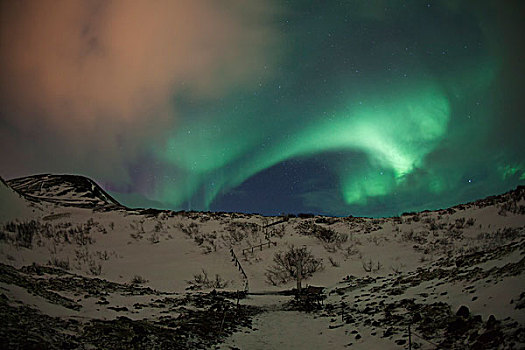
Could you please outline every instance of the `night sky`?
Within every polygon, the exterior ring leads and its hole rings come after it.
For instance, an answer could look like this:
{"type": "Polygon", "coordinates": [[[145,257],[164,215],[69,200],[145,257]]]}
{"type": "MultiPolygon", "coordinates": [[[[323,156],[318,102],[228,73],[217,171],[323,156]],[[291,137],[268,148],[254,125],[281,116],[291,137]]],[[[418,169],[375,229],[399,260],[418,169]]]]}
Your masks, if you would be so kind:
{"type": "Polygon", "coordinates": [[[200,1],[27,1],[2,1],[0,11],[0,127],[1,177],[9,178],[47,172],[83,174],[95,180],[126,205],[175,209],[254,212],[269,214],[307,212],[341,216],[392,216],[408,211],[440,208],[504,192],[525,183],[525,49],[525,6],[523,1],[200,1]]]}

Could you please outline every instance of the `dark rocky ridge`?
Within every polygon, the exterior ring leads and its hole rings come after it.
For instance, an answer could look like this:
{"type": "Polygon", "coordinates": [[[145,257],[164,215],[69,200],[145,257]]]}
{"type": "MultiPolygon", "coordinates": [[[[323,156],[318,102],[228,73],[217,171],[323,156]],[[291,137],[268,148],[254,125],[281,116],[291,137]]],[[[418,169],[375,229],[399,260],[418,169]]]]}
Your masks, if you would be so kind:
{"type": "Polygon", "coordinates": [[[63,175],[42,174],[8,180],[7,183],[11,188],[29,200],[35,202],[48,202],[66,206],[86,208],[109,207],[123,207],[120,203],[111,196],[92,180],[86,177],[78,175],[63,175]]]}

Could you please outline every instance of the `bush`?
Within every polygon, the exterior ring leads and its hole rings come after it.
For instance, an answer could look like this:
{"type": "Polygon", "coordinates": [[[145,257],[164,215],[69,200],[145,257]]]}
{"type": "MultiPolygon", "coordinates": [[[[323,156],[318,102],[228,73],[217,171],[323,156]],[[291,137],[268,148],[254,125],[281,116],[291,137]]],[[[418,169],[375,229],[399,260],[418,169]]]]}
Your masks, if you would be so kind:
{"type": "Polygon", "coordinates": [[[139,275],[134,275],[134,276],[131,281],[131,284],[143,284],[147,282],[148,282],[148,280],[139,275]]]}
{"type": "Polygon", "coordinates": [[[100,275],[102,271],[102,267],[100,263],[96,263],[95,260],[90,260],[88,263],[89,268],[89,272],[93,275],[96,276],[100,275]]]}
{"type": "Polygon", "coordinates": [[[382,267],[382,265],[379,261],[375,262],[374,263],[372,259],[367,259],[369,260],[363,260],[362,263],[363,268],[365,271],[366,272],[375,272],[379,271],[382,267]]]}
{"type": "Polygon", "coordinates": [[[297,278],[298,268],[300,263],[303,278],[305,279],[312,276],[317,271],[323,269],[322,260],[314,257],[312,253],[306,250],[306,248],[296,248],[292,245],[287,251],[281,251],[276,253],[273,259],[274,265],[267,269],[265,275],[267,279],[267,282],[273,285],[278,285],[286,283],[297,278]]]}
{"type": "Polygon", "coordinates": [[[65,260],[61,260],[54,256],[53,258],[48,261],[48,264],[65,270],[69,270],[70,269],[70,265],[69,258],[68,258],[65,260]]]}
{"type": "Polygon", "coordinates": [[[306,221],[298,224],[295,228],[305,235],[310,235],[314,236],[324,243],[333,243],[339,247],[348,240],[348,235],[345,233],[339,233],[330,228],[326,228],[322,226],[315,224],[310,221],[306,221]]]}
{"type": "Polygon", "coordinates": [[[202,272],[194,275],[194,279],[186,282],[190,285],[186,289],[192,290],[205,288],[222,289],[228,286],[228,282],[222,279],[222,277],[218,274],[216,274],[214,279],[209,279],[208,274],[206,270],[202,269],[202,272]]]}

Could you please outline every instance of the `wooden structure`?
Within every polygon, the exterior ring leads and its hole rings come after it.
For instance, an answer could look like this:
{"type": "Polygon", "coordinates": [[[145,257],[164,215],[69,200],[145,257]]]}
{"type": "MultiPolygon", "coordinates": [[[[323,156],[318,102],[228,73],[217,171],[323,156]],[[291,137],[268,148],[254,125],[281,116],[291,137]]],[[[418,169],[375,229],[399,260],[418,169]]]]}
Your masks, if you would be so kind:
{"type": "Polygon", "coordinates": [[[260,248],[261,252],[263,249],[263,247],[267,246],[269,249],[273,243],[274,246],[278,245],[277,244],[277,242],[274,242],[270,240],[267,241],[267,242],[259,244],[259,245],[252,246],[248,248],[244,248],[241,253],[245,256],[247,252],[251,251],[252,254],[256,248],[260,248]]]}
{"type": "Polygon", "coordinates": [[[230,252],[232,257],[232,261],[242,274],[244,282],[244,292],[247,293],[249,289],[248,282],[248,278],[244,270],[233,249],[234,248],[230,248],[230,252]]]}
{"type": "Polygon", "coordinates": [[[324,287],[309,286],[296,291],[295,295],[295,299],[297,300],[306,306],[314,306],[321,307],[323,306],[323,302],[326,297],[324,293],[324,287]]]}

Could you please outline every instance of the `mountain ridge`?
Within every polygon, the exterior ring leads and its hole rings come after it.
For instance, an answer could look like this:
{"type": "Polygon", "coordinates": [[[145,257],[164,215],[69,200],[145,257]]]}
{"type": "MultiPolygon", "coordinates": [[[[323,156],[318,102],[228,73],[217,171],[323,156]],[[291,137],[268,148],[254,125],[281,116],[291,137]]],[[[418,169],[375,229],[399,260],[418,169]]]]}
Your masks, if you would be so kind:
{"type": "Polygon", "coordinates": [[[124,207],[93,180],[88,177],[81,175],[59,174],[40,174],[11,179],[5,182],[8,186],[28,200],[35,202],[42,201],[66,206],[70,206],[84,208],[111,207],[124,207]]]}
{"type": "MultiPolygon", "coordinates": [[[[8,180],[0,179],[4,184],[27,200],[34,202],[42,201],[68,207],[93,208],[105,209],[116,208],[131,210],[144,210],[150,213],[171,211],[175,212],[184,211],[200,213],[210,213],[210,211],[161,209],[152,207],[143,207],[131,208],[122,204],[99,185],[92,179],[84,175],[44,173],[15,178],[8,180]]],[[[518,201],[525,198],[525,185],[518,185],[517,187],[508,191],[448,207],[436,209],[426,209],[418,211],[410,211],[404,212],[397,216],[402,216],[416,213],[435,212],[450,210],[460,210],[472,205],[482,207],[504,202],[508,198],[514,198],[518,201]]],[[[304,213],[276,215],[264,215],[257,213],[252,214],[268,217],[278,217],[282,216],[293,217],[339,217],[314,213],[304,213]]],[[[525,213],[525,207],[510,208],[513,210],[525,213]]],[[[251,214],[243,212],[230,212],[245,215],[251,214]]],[[[386,217],[372,217],[374,218],[388,218],[386,217]]],[[[224,211],[215,211],[219,214],[224,211]]],[[[348,217],[354,217],[351,213],[348,217]]]]}

